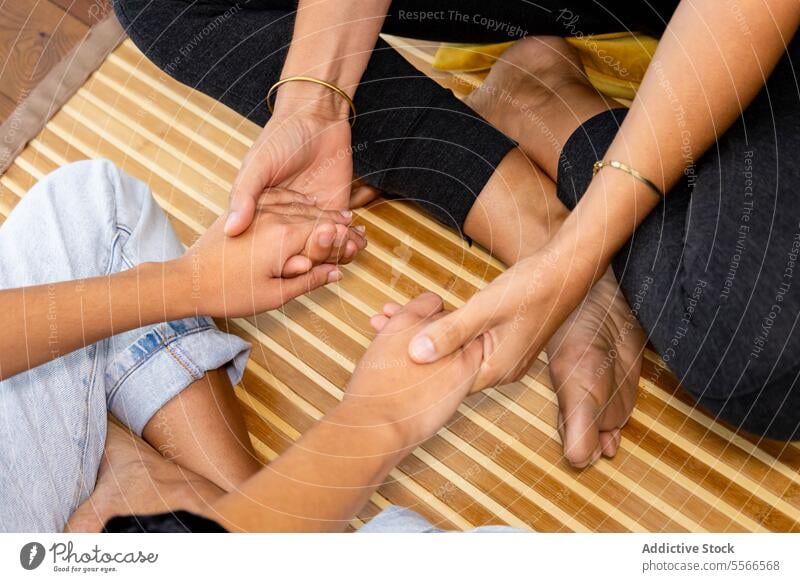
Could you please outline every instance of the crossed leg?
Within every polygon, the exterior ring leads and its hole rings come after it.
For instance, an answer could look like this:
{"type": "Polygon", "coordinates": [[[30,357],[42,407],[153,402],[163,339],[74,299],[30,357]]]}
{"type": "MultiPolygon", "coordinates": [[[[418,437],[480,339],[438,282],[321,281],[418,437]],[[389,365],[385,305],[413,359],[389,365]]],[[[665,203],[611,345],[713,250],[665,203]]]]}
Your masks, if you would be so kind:
{"type": "Polygon", "coordinates": [[[213,502],[237,487],[262,467],[254,453],[227,374],[219,369],[208,372],[205,377],[193,383],[158,411],[143,431],[142,439],[115,422],[109,422],[105,448],[94,491],[69,519],[66,529],[73,532],[99,532],[110,518],[119,515],[143,515],[182,510],[205,515],[213,502]]]}
{"type": "MultiPolygon", "coordinates": [[[[495,65],[483,85],[468,97],[467,104],[499,129],[519,143],[519,149],[508,154],[479,196],[464,224],[464,232],[508,264],[533,253],[544,245],[568,212],[556,195],[556,183],[561,152],[568,139],[585,121],[615,106],[596,91],[585,77],[578,55],[563,39],[555,37],[530,37],[514,44],[495,65]]],[[[586,467],[601,456],[614,457],[620,442],[620,429],[626,422],[633,408],[646,337],[621,292],[613,272],[610,268],[547,345],[550,378],[558,397],[560,410],[558,424],[566,459],[577,468],[586,467]]],[[[390,316],[397,306],[389,306],[385,315],[390,316]]]]}
{"type": "MultiPolygon", "coordinates": [[[[1,450],[4,470],[0,476],[2,526],[9,531],[55,531],[65,528],[98,530],[109,515],[147,509],[150,503],[168,503],[175,508],[233,489],[259,468],[237,407],[229,375],[236,378],[248,346],[238,338],[220,333],[208,318],[196,317],[123,332],[6,379],[0,384],[0,438],[14,445],[1,450]],[[162,485],[170,480],[176,486],[170,499],[162,485]],[[131,431],[107,421],[111,414],[131,431]]],[[[0,286],[8,288],[72,280],[123,270],[142,262],[167,260],[184,252],[165,215],[144,185],[126,175],[106,161],[94,160],[67,165],[41,180],[19,203],[0,229],[0,250],[3,256],[0,286]]],[[[56,321],[53,351],[57,353],[56,321]]]]}

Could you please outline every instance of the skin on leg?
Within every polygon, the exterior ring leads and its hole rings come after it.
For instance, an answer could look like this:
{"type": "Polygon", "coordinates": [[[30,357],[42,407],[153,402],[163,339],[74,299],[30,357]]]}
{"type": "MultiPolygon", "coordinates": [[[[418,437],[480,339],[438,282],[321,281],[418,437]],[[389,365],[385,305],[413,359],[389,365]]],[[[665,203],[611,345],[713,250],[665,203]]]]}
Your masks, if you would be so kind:
{"type": "Polygon", "coordinates": [[[143,439],[165,457],[180,466],[204,477],[225,491],[231,491],[262,467],[253,450],[238,403],[227,374],[222,368],[209,372],[201,379],[192,384],[163,406],[146,425],[143,432],[143,439]]]}
{"type": "Polygon", "coordinates": [[[574,131],[589,119],[602,112],[621,105],[604,97],[589,82],[584,72],[578,53],[561,37],[529,37],[518,42],[507,50],[493,67],[483,84],[466,98],[465,102],[504,133],[519,143],[519,147],[554,182],[557,178],[559,157],[565,144],[574,131]]]}
{"type": "Polygon", "coordinates": [[[465,234],[484,247],[505,264],[511,265],[542,247],[557,230],[569,213],[556,195],[555,183],[519,149],[513,149],[506,155],[482,190],[468,214],[464,224],[465,234]]]}

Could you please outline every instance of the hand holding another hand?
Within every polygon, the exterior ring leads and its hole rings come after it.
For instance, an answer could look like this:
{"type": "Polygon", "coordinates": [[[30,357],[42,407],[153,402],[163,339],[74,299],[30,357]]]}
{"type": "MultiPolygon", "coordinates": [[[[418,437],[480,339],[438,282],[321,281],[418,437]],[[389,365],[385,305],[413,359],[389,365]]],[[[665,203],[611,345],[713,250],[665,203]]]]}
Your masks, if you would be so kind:
{"type": "Polygon", "coordinates": [[[356,410],[357,414],[348,416],[371,426],[385,426],[396,434],[403,446],[413,447],[433,436],[452,416],[461,402],[471,392],[481,361],[482,351],[480,342],[474,341],[432,364],[420,365],[409,359],[407,347],[409,341],[424,325],[445,315],[441,298],[433,293],[424,293],[402,306],[394,304],[390,309],[390,317],[383,315],[373,317],[372,324],[379,333],[359,362],[347,388],[342,405],[356,410]]]}
{"type": "Polygon", "coordinates": [[[230,211],[224,230],[227,236],[236,236],[245,230],[252,220],[259,200],[266,190],[276,187],[288,188],[311,198],[318,207],[329,210],[344,210],[350,207],[363,205],[377,195],[377,191],[353,178],[351,131],[347,102],[327,89],[314,84],[298,82],[282,86],[278,92],[274,113],[245,157],[232,189],[230,211]]]}
{"type": "Polygon", "coordinates": [[[194,305],[197,313],[218,317],[234,317],[247,316],[276,308],[293,298],[342,277],[336,263],[349,262],[367,243],[359,229],[350,227],[352,217],[348,211],[325,211],[312,206],[308,197],[286,190],[276,189],[265,193],[254,212],[253,222],[241,235],[234,238],[226,237],[223,231],[227,215],[221,216],[183,256],[175,261],[184,293],[194,305]]]}
{"type": "MultiPolygon", "coordinates": [[[[546,348],[549,356],[549,374],[559,402],[558,427],[567,461],[577,468],[583,468],[603,456],[614,457],[620,444],[620,432],[633,408],[646,338],[627,305],[610,268],[601,268],[567,251],[571,247],[552,245],[519,262],[474,296],[460,309],[427,324],[414,337],[409,346],[410,358],[418,362],[432,362],[479,338],[483,345],[481,366],[476,378],[475,389],[517,381],[522,378],[541,351],[546,348]],[[593,280],[601,273],[605,273],[594,285],[593,280]]],[[[388,304],[384,314],[390,316],[399,306],[388,304]]]]}

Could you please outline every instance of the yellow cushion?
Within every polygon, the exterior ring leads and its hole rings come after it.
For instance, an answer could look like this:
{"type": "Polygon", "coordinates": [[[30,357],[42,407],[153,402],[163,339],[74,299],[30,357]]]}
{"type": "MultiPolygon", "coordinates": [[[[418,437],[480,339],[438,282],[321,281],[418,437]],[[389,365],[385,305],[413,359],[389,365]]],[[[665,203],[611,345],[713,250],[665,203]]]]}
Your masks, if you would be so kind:
{"type": "MultiPolygon", "coordinates": [[[[644,34],[623,32],[581,37],[567,37],[567,41],[578,50],[581,60],[590,82],[601,92],[611,97],[626,99],[633,99],[657,46],[658,40],[644,34]]],[[[441,44],[434,58],[433,67],[439,70],[450,71],[475,72],[489,69],[513,42],[486,45],[441,44]]]]}

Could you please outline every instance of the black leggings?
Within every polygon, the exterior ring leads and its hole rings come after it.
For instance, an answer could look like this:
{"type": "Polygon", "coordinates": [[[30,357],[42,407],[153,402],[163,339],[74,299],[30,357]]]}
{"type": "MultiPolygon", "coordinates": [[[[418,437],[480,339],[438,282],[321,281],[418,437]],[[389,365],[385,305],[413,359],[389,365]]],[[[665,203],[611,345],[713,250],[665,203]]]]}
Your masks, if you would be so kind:
{"type": "MultiPolygon", "coordinates": [[[[723,419],[756,434],[787,440],[800,438],[800,388],[795,389],[800,368],[800,332],[795,330],[800,307],[800,284],[792,280],[800,243],[799,166],[791,157],[800,150],[800,97],[791,61],[800,62],[798,41],[792,41],[785,56],[756,100],[710,152],[690,168],[686,178],[648,218],[616,258],[613,265],[621,287],[657,351],[695,399],[723,419]]],[[[355,98],[359,116],[353,132],[354,158],[355,173],[390,195],[416,201],[438,219],[460,230],[479,191],[514,144],[436,83],[421,74],[383,41],[378,42],[355,98]]],[[[294,0],[253,0],[237,4],[220,0],[114,0],[116,12],[132,39],[148,57],[175,78],[214,97],[260,125],[266,123],[265,90],[277,80],[292,36],[294,0]]],[[[476,0],[395,0],[383,30],[388,33],[423,39],[468,42],[498,42],[528,35],[590,34],[631,29],[659,35],[678,1],[661,2],[658,9],[619,0],[606,2],[539,0],[535,3],[476,0]]],[[[572,208],[589,185],[592,162],[603,155],[625,114],[622,108],[590,119],[571,136],[562,153],[557,187],[560,200],[572,208]]]]}

